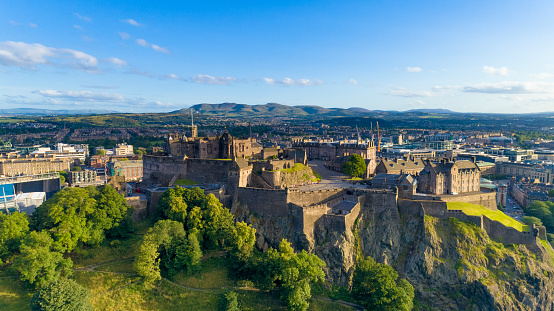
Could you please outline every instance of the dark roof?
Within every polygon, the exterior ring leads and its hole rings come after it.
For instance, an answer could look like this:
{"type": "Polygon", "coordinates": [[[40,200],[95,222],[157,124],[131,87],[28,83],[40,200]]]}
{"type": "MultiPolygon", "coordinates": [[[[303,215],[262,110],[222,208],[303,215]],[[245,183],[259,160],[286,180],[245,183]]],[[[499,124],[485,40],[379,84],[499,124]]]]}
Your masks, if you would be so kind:
{"type": "Polygon", "coordinates": [[[236,157],[235,162],[239,167],[242,170],[249,169],[250,167],[247,160],[242,158],[237,158],[236,157]]]}
{"type": "Polygon", "coordinates": [[[399,172],[402,170],[417,170],[417,169],[421,170],[425,167],[425,163],[421,160],[403,160],[405,159],[388,160],[384,159],[380,162],[382,162],[388,173],[389,172],[394,172],[398,171],[399,172]]]}

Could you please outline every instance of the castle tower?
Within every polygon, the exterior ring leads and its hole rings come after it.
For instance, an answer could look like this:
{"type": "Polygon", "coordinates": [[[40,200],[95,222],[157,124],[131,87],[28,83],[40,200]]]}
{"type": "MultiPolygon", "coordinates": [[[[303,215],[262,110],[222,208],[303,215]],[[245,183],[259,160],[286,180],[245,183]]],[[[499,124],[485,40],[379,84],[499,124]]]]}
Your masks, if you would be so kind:
{"type": "Polygon", "coordinates": [[[198,130],[197,126],[194,125],[193,108],[191,108],[191,136],[194,140],[197,136],[198,138],[198,130]]]}

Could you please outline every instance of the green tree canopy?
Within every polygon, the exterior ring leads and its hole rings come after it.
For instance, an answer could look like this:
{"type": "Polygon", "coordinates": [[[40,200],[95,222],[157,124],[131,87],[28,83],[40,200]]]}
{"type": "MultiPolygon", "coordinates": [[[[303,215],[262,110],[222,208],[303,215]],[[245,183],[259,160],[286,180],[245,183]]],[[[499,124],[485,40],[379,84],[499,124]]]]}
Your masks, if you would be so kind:
{"type": "Polygon", "coordinates": [[[554,232],[554,202],[534,201],[525,209],[526,216],[530,216],[535,217],[541,220],[544,226],[546,227],[547,231],[554,232]]]}
{"type": "Polygon", "coordinates": [[[55,242],[46,231],[32,231],[24,239],[20,248],[20,253],[17,257],[12,268],[21,274],[21,280],[25,281],[31,284],[42,286],[57,279],[61,276],[68,276],[72,274],[73,262],[68,258],[64,258],[62,254],[55,250],[55,242]]]}
{"type": "Polygon", "coordinates": [[[71,171],[80,171],[83,169],[79,166],[75,166],[71,168],[71,171]]]}
{"type": "Polygon", "coordinates": [[[147,283],[161,279],[160,266],[171,273],[179,269],[182,263],[174,260],[180,258],[177,254],[177,250],[183,247],[184,241],[186,234],[182,223],[169,220],[159,220],[148,232],[143,239],[134,262],[134,268],[137,273],[144,278],[147,283]]]}
{"type": "Polygon", "coordinates": [[[62,252],[69,252],[73,250],[79,242],[88,242],[91,234],[91,224],[87,219],[95,210],[97,203],[93,196],[99,192],[93,187],[86,188],[65,188],[57,193],[50,199],[45,202],[36,209],[32,216],[32,227],[36,230],[46,230],[51,234],[54,239],[56,248],[62,252]]]}
{"type": "Polygon", "coordinates": [[[539,218],[531,216],[524,216],[521,221],[524,223],[528,225],[534,224],[538,226],[542,226],[543,224],[541,220],[539,218]]]}
{"type": "Polygon", "coordinates": [[[72,279],[61,278],[40,288],[33,296],[30,307],[32,311],[59,311],[63,310],[70,311],[91,311],[93,310],[89,300],[90,292],[72,279]]]}
{"type": "Polygon", "coordinates": [[[304,250],[300,253],[295,253],[289,242],[284,238],[279,245],[279,251],[271,248],[266,252],[254,263],[256,272],[255,270],[254,280],[259,288],[267,290],[279,287],[281,294],[281,299],[286,303],[288,310],[306,310],[309,306],[308,301],[311,297],[311,288],[310,283],[314,282],[323,281],[325,274],[323,270],[325,266],[325,262],[313,254],[309,254],[304,250]]]}
{"type": "Polygon", "coordinates": [[[129,230],[129,225],[131,222],[129,213],[133,211],[123,196],[117,192],[114,188],[107,184],[103,186],[100,192],[95,196],[97,204],[95,209],[89,217],[91,224],[91,244],[97,244],[101,243],[105,236],[106,231],[111,236],[121,236],[125,230],[129,230]]]}
{"type": "Polygon", "coordinates": [[[547,193],[548,197],[554,197],[554,188],[553,190],[549,190],[547,193]]]}
{"type": "Polygon", "coordinates": [[[370,256],[365,259],[359,257],[357,262],[353,277],[352,294],[359,301],[361,305],[370,310],[382,311],[411,310],[413,306],[414,290],[412,285],[404,279],[398,280],[398,273],[390,266],[383,264],[376,263],[370,256]]]}
{"type": "Polygon", "coordinates": [[[18,250],[22,239],[29,233],[29,222],[27,214],[16,212],[9,215],[6,215],[0,212],[0,264],[11,255],[15,254],[18,250]]]}
{"type": "Polygon", "coordinates": [[[107,153],[108,152],[104,149],[99,149],[97,150],[95,155],[106,155],[107,153]]]}
{"type": "Polygon", "coordinates": [[[365,161],[360,155],[356,154],[352,154],[349,158],[347,162],[343,164],[342,171],[344,173],[349,175],[353,177],[359,177],[364,175],[367,167],[365,161]]]}

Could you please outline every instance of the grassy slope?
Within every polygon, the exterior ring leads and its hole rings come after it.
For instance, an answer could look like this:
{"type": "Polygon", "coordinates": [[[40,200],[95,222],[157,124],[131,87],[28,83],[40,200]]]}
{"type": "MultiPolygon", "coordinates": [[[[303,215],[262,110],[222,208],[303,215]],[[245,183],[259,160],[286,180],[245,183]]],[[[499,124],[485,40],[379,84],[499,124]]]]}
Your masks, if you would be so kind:
{"type": "Polygon", "coordinates": [[[528,226],[512,218],[500,211],[493,211],[483,206],[464,202],[448,202],[447,205],[448,210],[462,210],[465,214],[475,216],[483,215],[488,217],[489,219],[498,221],[506,226],[514,228],[519,231],[529,231],[528,226]]]}
{"type": "MultiPolygon", "coordinates": [[[[219,257],[212,257],[202,262],[198,271],[189,274],[181,272],[172,278],[177,285],[164,281],[157,282],[153,287],[146,287],[138,276],[134,274],[132,265],[134,253],[144,234],[151,224],[147,222],[137,224],[137,229],[134,236],[127,240],[121,240],[121,245],[114,247],[110,246],[108,242],[97,248],[87,250],[78,257],[73,258],[76,268],[95,265],[95,271],[75,271],[73,278],[91,291],[91,302],[95,310],[219,310],[225,292],[237,286],[236,282],[228,277],[228,269],[225,258],[219,257]],[[184,288],[179,285],[190,288],[184,288]]],[[[0,278],[0,310],[16,311],[21,310],[28,310],[33,291],[24,284],[13,278],[0,278]]],[[[285,310],[277,292],[266,293],[249,289],[233,289],[237,292],[241,310],[285,310]]],[[[332,302],[312,300],[310,306],[310,311],[354,310],[351,308],[332,302]]],[[[0,276],[6,276],[10,274],[5,267],[0,267],[0,276]]]]}

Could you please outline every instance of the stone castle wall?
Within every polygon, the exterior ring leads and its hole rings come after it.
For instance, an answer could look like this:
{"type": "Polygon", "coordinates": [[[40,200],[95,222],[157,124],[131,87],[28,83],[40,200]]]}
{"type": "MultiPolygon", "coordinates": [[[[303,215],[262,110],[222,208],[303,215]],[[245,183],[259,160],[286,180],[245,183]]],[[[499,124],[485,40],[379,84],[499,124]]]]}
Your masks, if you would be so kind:
{"type": "Polygon", "coordinates": [[[245,187],[239,187],[237,191],[237,201],[248,206],[249,210],[257,214],[271,216],[280,217],[287,216],[289,212],[287,197],[287,191],[285,190],[264,189],[245,187]]]}
{"type": "Polygon", "coordinates": [[[398,204],[400,213],[413,214],[418,214],[423,210],[424,214],[442,219],[452,217],[462,221],[471,222],[475,224],[486,231],[489,236],[494,240],[507,244],[536,244],[535,229],[539,238],[546,238],[546,232],[544,227],[540,226],[530,226],[529,231],[525,232],[521,232],[511,227],[508,227],[497,221],[492,220],[487,217],[482,215],[478,216],[466,215],[462,210],[448,210],[446,201],[426,201],[418,200],[416,201],[399,199],[398,204]]]}
{"type": "Polygon", "coordinates": [[[340,196],[344,195],[346,190],[342,188],[338,189],[330,189],[322,190],[306,191],[302,191],[295,189],[289,189],[288,192],[287,202],[295,203],[301,206],[308,206],[322,203],[326,203],[325,201],[340,197],[340,196]]]}
{"type": "Polygon", "coordinates": [[[480,205],[492,210],[497,210],[496,197],[496,192],[472,192],[474,193],[469,193],[454,195],[428,195],[417,194],[413,196],[413,200],[434,201],[452,202],[454,201],[465,202],[480,205]]]}

